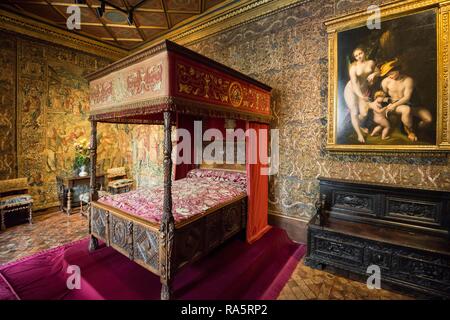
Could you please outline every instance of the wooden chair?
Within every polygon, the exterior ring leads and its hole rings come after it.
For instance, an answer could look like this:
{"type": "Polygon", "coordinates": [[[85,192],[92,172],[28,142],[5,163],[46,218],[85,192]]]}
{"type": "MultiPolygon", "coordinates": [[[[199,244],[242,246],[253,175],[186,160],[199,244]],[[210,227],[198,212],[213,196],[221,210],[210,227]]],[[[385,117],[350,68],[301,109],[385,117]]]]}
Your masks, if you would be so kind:
{"type": "Polygon", "coordinates": [[[130,191],[132,187],[134,182],[132,179],[128,179],[127,176],[125,167],[118,167],[114,168],[107,169],[107,177],[108,181],[107,190],[109,193],[114,194],[126,192],[130,191]]]}
{"type": "MultiPolygon", "coordinates": [[[[116,194],[130,191],[132,187],[134,182],[132,179],[128,179],[127,176],[125,167],[117,167],[108,169],[106,175],[108,182],[106,191],[103,190],[99,190],[99,198],[108,194],[116,194]]],[[[90,205],[89,196],[88,192],[80,195],[79,199],[80,201],[80,211],[82,215],[87,216],[89,215],[90,205]]]]}
{"type": "Polygon", "coordinates": [[[1,224],[0,229],[2,230],[6,229],[5,220],[6,214],[16,213],[22,211],[28,211],[28,218],[30,225],[32,222],[32,207],[33,201],[32,197],[28,193],[29,186],[27,178],[16,178],[18,179],[2,180],[0,182],[0,208],[1,224]]]}

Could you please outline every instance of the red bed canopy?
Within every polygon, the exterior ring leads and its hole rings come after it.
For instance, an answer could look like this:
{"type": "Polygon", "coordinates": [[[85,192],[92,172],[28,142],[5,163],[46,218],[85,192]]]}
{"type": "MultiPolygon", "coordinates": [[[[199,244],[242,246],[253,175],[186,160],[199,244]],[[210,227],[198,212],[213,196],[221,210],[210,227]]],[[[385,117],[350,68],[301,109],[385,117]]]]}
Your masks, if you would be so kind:
{"type": "Polygon", "coordinates": [[[92,120],[106,122],[122,122],[133,123],[162,122],[161,112],[168,111],[212,117],[239,119],[264,123],[269,123],[271,118],[270,109],[270,87],[232,69],[167,40],[160,44],[122,59],[86,77],[90,82],[90,111],[92,120]]]}

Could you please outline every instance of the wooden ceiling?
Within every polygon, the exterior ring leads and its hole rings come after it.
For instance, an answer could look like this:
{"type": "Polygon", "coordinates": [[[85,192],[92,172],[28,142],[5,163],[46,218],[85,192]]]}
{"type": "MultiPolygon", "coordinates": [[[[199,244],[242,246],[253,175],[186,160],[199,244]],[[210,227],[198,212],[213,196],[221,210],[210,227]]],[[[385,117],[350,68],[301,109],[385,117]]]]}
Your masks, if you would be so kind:
{"type": "MultiPolygon", "coordinates": [[[[141,45],[145,42],[150,41],[205,12],[217,8],[228,0],[145,0],[134,12],[134,24],[130,26],[127,22],[127,15],[107,5],[105,14],[101,17],[96,16],[96,8],[100,7],[100,0],[85,0],[85,4],[75,4],[75,0],[1,0],[0,7],[4,9],[30,17],[67,30],[66,21],[69,15],[66,11],[68,6],[76,5],[80,7],[81,13],[81,30],[75,32],[123,49],[131,50],[141,45]]],[[[142,0],[106,0],[114,5],[125,10],[137,4],[142,0]]]]}

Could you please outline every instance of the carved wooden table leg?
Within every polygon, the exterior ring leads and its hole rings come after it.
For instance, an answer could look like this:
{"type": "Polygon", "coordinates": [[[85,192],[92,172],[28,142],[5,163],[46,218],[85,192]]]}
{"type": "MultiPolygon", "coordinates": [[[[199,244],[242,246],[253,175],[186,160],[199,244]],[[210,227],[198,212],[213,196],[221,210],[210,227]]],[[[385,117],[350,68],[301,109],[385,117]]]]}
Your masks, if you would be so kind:
{"type": "Polygon", "coordinates": [[[29,219],[29,224],[32,224],[32,205],[30,205],[29,208],[29,218],[28,221],[29,219]]]}
{"type": "Polygon", "coordinates": [[[89,207],[90,202],[86,203],[84,201],[80,200],[80,212],[83,216],[88,217],[89,207]]]}
{"type": "Polygon", "coordinates": [[[90,209],[91,207],[90,202],[86,204],[86,208],[85,211],[86,209],[85,213],[87,218],[90,219],[90,209]]]}
{"type": "Polygon", "coordinates": [[[67,195],[67,210],[66,212],[69,216],[71,213],[71,205],[72,197],[71,190],[69,187],[67,195]]]}
{"type": "Polygon", "coordinates": [[[90,234],[89,248],[89,252],[91,252],[95,251],[98,247],[98,240],[95,236],[91,235],[90,234]]]}
{"type": "Polygon", "coordinates": [[[5,230],[6,228],[5,224],[5,220],[4,211],[2,210],[0,210],[1,220],[0,230],[5,230]]]}

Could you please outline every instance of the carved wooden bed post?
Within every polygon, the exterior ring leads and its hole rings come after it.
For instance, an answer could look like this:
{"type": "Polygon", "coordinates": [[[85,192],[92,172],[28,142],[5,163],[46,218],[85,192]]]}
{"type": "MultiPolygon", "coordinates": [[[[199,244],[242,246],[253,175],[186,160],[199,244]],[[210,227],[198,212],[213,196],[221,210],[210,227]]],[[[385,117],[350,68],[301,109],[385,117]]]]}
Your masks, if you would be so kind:
{"type": "MultiPolygon", "coordinates": [[[[91,119],[91,124],[90,147],[90,202],[98,200],[98,193],[96,187],[96,170],[97,148],[97,122],[91,119]]],[[[91,212],[88,216],[89,226],[90,239],[89,246],[89,251],[92,251],[98,248],[98,239],[92,235],[91,230],[91,212]]],[[[92,210],[92,205],[89,209],[92,210]]]]}
{"type": "Polygon", "coordinates": [[[161,300],[167,300],[171,299],[172,293],[172,284],[173,266],[172,255],[174,232],[174,219],[172,211],[172,196],[171,192],[172,186],[172,162],[171,155],[172,151],[171,130],[171,113],[167,111],[164,114],[164,191],[163,214],[160,226],[160,245],[161,249],[160,264],[160,280],[162,284],[161,295],[161,300]]]}

